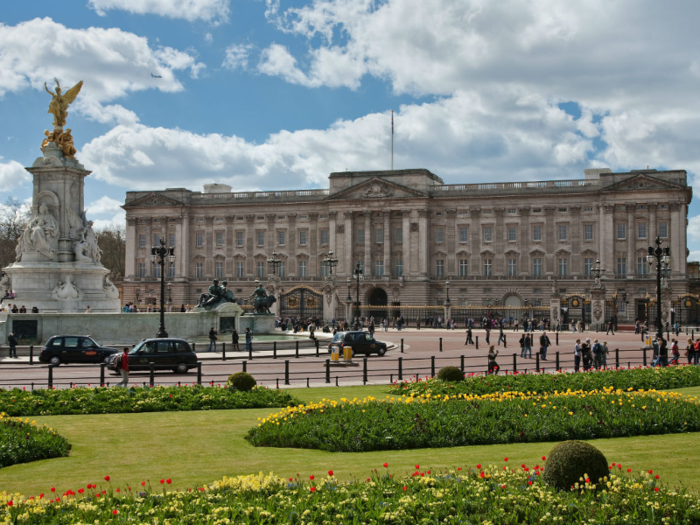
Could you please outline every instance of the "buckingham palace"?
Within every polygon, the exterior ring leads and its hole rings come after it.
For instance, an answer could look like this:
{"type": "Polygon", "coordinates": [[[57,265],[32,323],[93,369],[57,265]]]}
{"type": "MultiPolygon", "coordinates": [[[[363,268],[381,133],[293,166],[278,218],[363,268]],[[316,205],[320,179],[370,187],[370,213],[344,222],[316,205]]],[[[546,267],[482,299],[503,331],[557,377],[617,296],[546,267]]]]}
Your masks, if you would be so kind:
{"type": "MultiPolygon", "coordinates": [[[[473,184],[445,184],[441,178],[425,169],[330,173],[328,189],[238,192],[223,184],[206,184],[201,192],[180,188],[126,193],[126,260],[123,301],[154,305],[160,296],[160,266],[151,264],[151,248],[162,240],[174,249],[174,260],[166,266],[169,304],[193,304],[214,278],[224,280],[243,304],[259,281],[283,295],[295,290],[308,294],[305,305],[316,305],[309,299],[331,293],[338,319],[345,317],[346,302],[357,301],[368,306],[443,305],[447,297],[454,307],[524,308],[549,307],[553,293],[561,297],[564,312],[567,297],[580,297],[584,309],[594,283],[605,292],[608,311],[627,321],[646,317],[650,299],[656,292],[656,273],[646,262],[647,250],[657,236],[673,255],[663,284],[675,298],[687,294],[686,249],[687,209],[693,195],[684,170],[659,171],[650,169],[618,173],[605,169],[587,169],[582,179],[517,182],[488,182],[473,184]],[[363,272],[361,280],[352,273],[358,263],[363,272]],[[338,266],[327,265],[330,251],[338,266]],[[280,261],[270,268],[269,258],[280,261]]],[[[281,309],[299,305],[299,297],[282,304],[281,309]]]]}

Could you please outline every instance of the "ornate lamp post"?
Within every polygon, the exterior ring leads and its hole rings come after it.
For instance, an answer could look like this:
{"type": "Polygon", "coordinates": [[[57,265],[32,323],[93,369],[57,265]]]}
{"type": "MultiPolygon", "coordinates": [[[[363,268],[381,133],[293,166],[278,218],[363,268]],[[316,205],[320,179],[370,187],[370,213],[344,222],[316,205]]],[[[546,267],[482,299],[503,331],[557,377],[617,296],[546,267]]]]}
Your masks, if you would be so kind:
{"type": "Polygon", "coordinates": [[[448,279],[445,283],[446,297],[445,302],[446,306],[450,304],[450,300],[449,295],[450,283],[448,279]]]}
{"type": "Polygon", "coordinates": [[[356,316],[359,320],[360,314],[360,299],[359,295],[360,291],[360,281],[363,277],[363,270],[358,262],[353,272],[353,277],[356,282],[356,316]]]}
{"type": "Polygon", "coordinates": [[[272,254],[268,259],[267,262],[270,267],[272,270],[273,275],[277,276],[277,270],[281,265],[282,262],[280,258],[279,260],[278,254],[274,250],[272,254]]]}
{"type": "Polygon", "coordinates": [[[656,300],[657,314],[657,338],[663,338],[662,310],[661,303],[661,285],[662,273],[666,274],[670,272],[669,266],[671,261],[670,251],[670,247],[661,248],[662,241],[658,236],[655,241],[656,247],[648,247],[647,263],[651,266],[656,262],[657,282],[656,300]]]}
{"type": "Polygon", "coordinates": [[[160,266],[161,287],[160,302],[160,327],[158,332],[156,335],[157,338],[165,338],[169,336],[165,329],[164,320],[165,307],[164,309],[165,295],[165,268],[166,260],[173,262],[175,257],[173,247],[166,248],[164,239],[160,238],[160,246],[156,246],[152,247],[151,256],[152,263],[160,266]]]}
{"type": "Polygon", "coordinates": [[[170,282],[169,281],[167,285],[168,293],[168,305],[171,306],[172,304],[172,283],[170,282]]]}
{"type": "Polygon", "coordinates": [[[331,250],[330,249],[327,256],[323,261],[329,269],[329,275],[332,276],[333,268],[334,267],[338,265],[338,261],[337,257],[334,257],[333,251],[331,250]]]}

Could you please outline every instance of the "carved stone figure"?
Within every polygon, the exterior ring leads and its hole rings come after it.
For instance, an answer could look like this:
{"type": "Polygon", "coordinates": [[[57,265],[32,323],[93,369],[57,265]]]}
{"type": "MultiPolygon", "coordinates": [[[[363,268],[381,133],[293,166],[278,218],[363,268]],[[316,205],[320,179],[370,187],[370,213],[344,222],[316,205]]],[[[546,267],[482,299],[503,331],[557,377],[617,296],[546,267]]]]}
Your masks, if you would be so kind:
{"type": "Polygon", "coordinates": [[[11,291],[11,278],[9,274],[5,273],[0,281],[0,293],[3,297],[4,296],[11,291]]]}
{"type": "Polygon", "coordinates": [[[72,277],[69,273],[64,280],[59,281],[55,288],[53,289],[52,293],[52,297],[56,299],[63,300],[77,299],[80,293],[78,288],[72,281],[72,277]]]}
{"type": "Polygon", "coordinates": [[[227,288],[227,281],[224,281],[220,287],[218,279],[214,279],[213,284],[209,287],[208,292],[201,294],[197,305],[206,309],[211,309],[225,303],[236,303],[235,297],[232,291],[227,288]]]}
{"type": "Polygon", "coordinates": [[[119,296],[119,292],[115,285],[111,281],[106,275],[103,284],[103,290],[107,298],[112,299],[117,299],[119,296]]]}
{"type": "Polygon", "coordinates": [[[50,91],[45,83],[46,92],[52,96],[48,112],[54,115],[54,120],[53,122],[54,128],[61,128],[65,125],[68,114],[67,110],[71,103],[73,103],[82,88],[83,81],[78,82],[75,86],[70,89],[64,94],[62,93],[62,89],[57,79],[54,79],[56,84],[55,92],[50,91]]]}
{"type": "Polygon", "coordinates": [[[39,208],[39,214],[31,220],[29,224],[20,237],[16,249],[16,258],[18,262],[21,261],[22,255],[28,251],[32,250],[37,251],[51,260],[55,258],[54,244],[59,232],[59,226],[54,216],[50,213],[46,204],[42,204],[39,208]]]}
{"type": "Polygon", "coordinates": [[[71,158],[75,158],[75,154],[77,151],[74,145],[74,141],[71,133],[71,129],[69,127],[66,131],[58,136],[56,142],[60,149],[62,150],[64,157],[71,158]]]}
{"type": "Polygon", "coordinates": [[[376,181],[369,186],[363,193],[363,196],[367,198],[385,198],[389,197],[393,195],[393,191],[384,183],[380,181],[376,181]]]}
{"type": "Polygon", "coordinates": [[[253,301],[254,310],[254,314],[269,314],[271,313],[269,309],[276,301],[275,295],[268,295],[261,283],[258,286],[250,296],[253,301]]]}

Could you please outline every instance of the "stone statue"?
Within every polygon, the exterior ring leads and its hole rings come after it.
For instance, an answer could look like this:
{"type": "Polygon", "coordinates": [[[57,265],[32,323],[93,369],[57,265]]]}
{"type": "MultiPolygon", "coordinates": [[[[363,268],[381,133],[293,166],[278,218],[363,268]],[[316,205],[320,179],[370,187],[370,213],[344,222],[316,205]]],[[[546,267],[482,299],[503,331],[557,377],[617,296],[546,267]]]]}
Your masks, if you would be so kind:
{"type": "Polygon", "coordinates": [[[101,261],[101,250],[98,245],[95,233],[92,228],[93,222],[89,220],[86,225],[82,230],[79,237],[74,246],[74,251],[76,262],[92,263],[99,264],[101,261]]]}
{"type": "Polygon", "coordinates": [[[228,283],[225,279],[222,283],[223,298],[224,297],[225,298],[227,302],[236,303],[236,301],[235,297],[233,293],[230,289],[226,288],[228,283]]]}
{"type": "Polygon", "coordinates": [[[2,279],[0,279],[0,294],[3,296],[7,295],[11,290],[11,278],[9,274],[3,272],[2,279]]]}
{"type": "Polygon", "coordinates": [[[225,303],[236,303],[236,300],[232,292],[226,288],[227,284],[227,281],[223,281],[223,286],[220,286],[218,279],[214,279],[213,284],[209,287],[208,292],[201,294],[198,302],[198,306],[207,309],[213,308],[225,303]]]}
{"type": "Polygon", "coordinates": [[[71,103],[73,103],[82,88],[83,81],[78,82],[75,86],[70,89],[64,94],[62,93],[62,89],[57,79],[54,79],[56,83],[55,92],[50,91],[45,83],[46,92],[52,96],[48,112],[54,115],[54,120],[53,122],[54,128],[61,128],[65,125],[68,114],[67,110],[71,103]]]}
{"type": "Polygon", "coordinates": [[[271,314],[269,307],[277,301],[274,295],[268,295],[263,286],[260,282],[257,287],[252,293],[249,298],[253,300],[254,314],[271,314]]]}
{"type": "Polygon", "coordinates": [[[16,249],[17,262],[21,261],[22,254],[33,249],[51,260],[55,259],[54,241],[57,237],[59,233],[59,226],[54,216],[50,213],[46,204],[41,204],[39,208],[39,214],[31,220],[29,224],[20,237],[16,249]]]}
{"type": "Polygon", "coordinates": [[[65,280],[60,280],[52,292],[52,297],[56,299],[62,300],[77,299],[79,296],[79,290],[76,285],[72,281],[72,276],[69,274],[65,276],[65,280]]]}
{"type": "Polygon", "coordinates": [[[62,150],[64,157],[71,158],[75,159],[75,154],[77,151],[74,146],[74,142],[71,131],[70,127],[66,131],[58,136],[56,142],[59,148],[62,150]]]}
{"type": "Polygon", "coordinates": [[[106,297],[111,299],[115,299],[119,298],[119,292],[115,285],[110,281],[109,277],[105,276],[103,284],[103,290],[105,293],[106,297]]]}

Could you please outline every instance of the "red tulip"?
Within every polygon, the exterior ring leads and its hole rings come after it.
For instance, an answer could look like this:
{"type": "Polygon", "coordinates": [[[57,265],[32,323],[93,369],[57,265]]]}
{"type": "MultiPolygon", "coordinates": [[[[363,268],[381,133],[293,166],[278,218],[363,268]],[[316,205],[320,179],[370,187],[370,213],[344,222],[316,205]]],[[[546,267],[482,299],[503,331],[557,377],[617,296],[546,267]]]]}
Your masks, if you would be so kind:
{"type": "Polygon", "coordinates": [[[310,480],[314,480],[314,475],[310,475],[309,478],[310,480]]]}
{"type": "Polygon", "coordinates": [[[628,473],[631,473],[632,471],[631,467],[630,469],[629,467],[627,470],[628,473]]]}
{"type": "Polygon", "coordinates": [[[508,457],[505,457],[504,460],[506,463],[508,461],[508,457]]]}
{"type": "Polygon", "coordinates": [[[659,475],[657,475],[656,474],[655,479],[659,479],[659,475]]]}
{"type": "Polygon", "coordinates": [[[160,480],[160,484],[164,484],[164,481],[166,480],[162,479],[160,480]]]}
{"type": "Polygon", "coordinates": [[[654,488],[655,492],[659,492],[659,488],[657,487],[654,488]]]}
{"type": "Polygon", "coordinates": [[[105,481],[109,482],[110,480],[110,476],[108,475],[104,477],[105,481]]]}
{"type": "Polygon", "coordinates": [[[386,468],[388,468],[388,466],[389,466],[387,462],[386,462],[382,465],[386,468]]]}
{"type": "Polygon", "coordinates": [[[81,494],[84,492],[84,489],[80,488],[79,490],[78,488],[78,493],[81,494]]]}
{"type": "Polygon", "coordinates": [[[11,500],[7,502],[7,505],[11,507],[12,505],[13,507],[13,503],[11,500]]]}
{"type": "Polygon", "coordinates": [[[369,482],[370,482],[370,478],[366,478],[366,481],[369,482]]]}
{"type": "Polygon", "coordinates": [[[407,486],[403,486],[403,490],[406,491],[407,490],[407,486]]]}
{"type": "Polygon", "coordinates": [[[648,473],[651,474],[654,472],[651,470],[649,470],[648,473]]]}
{"type": "Polygon", "coordinates": [[[120,488],[117,488],[116,491],[118,493],[120,493],[120,488]]]}
{"type": "Polygon", "coordinates": [[[416,470],[419,470],[420,466],[419,465],[415,465],[416,470]]]}
{"type": "Polygon", "coordinates": [[[333,475],[333,470],[329,470],[328,473],[328,474],[331,478],[333,475]]]}
{"type": "Polygon", "coordinates": [[[113,515],[117,515],[118,514],[118,510],[115,509],[112,511],[113,515]]]}
{"type": "Polygon", "coordinates": [[[481,469],[481,464],[477,464],[476,467],[477,469],[481,469]]]}
{"type": "Polygon", "coordinates": [[[169,484],[171,484],[171,478],[167,478],[169,479],[166,479],[166,483],[169,484]]]}
{"type": "Polygon", "coordinates": [[[146,482],[144,481],[142,481],[141,484],[143,486],[145,486],[146,482]]]}
{"type": "Polygon", "coordinates": [[[51,492],[55,492],[56,488],[55,490],[55,487],[52,487],[51,490],[51,492]]]}
{"type": "Polygon", "coordinates": [[[532,485],[532,481],[528,481],[528,485],[532,485]]]}
{"type": "Polygon", "coordinates": [[[311,488],[310,486],[310,490],[312,493],[315,492],[316,488],[312,486],[311,488]]]}
{"type": "Polygon", "coordinates": [[[546,460],[546,456],[542,456],[542,460],[545,461],[546,460]]]}

